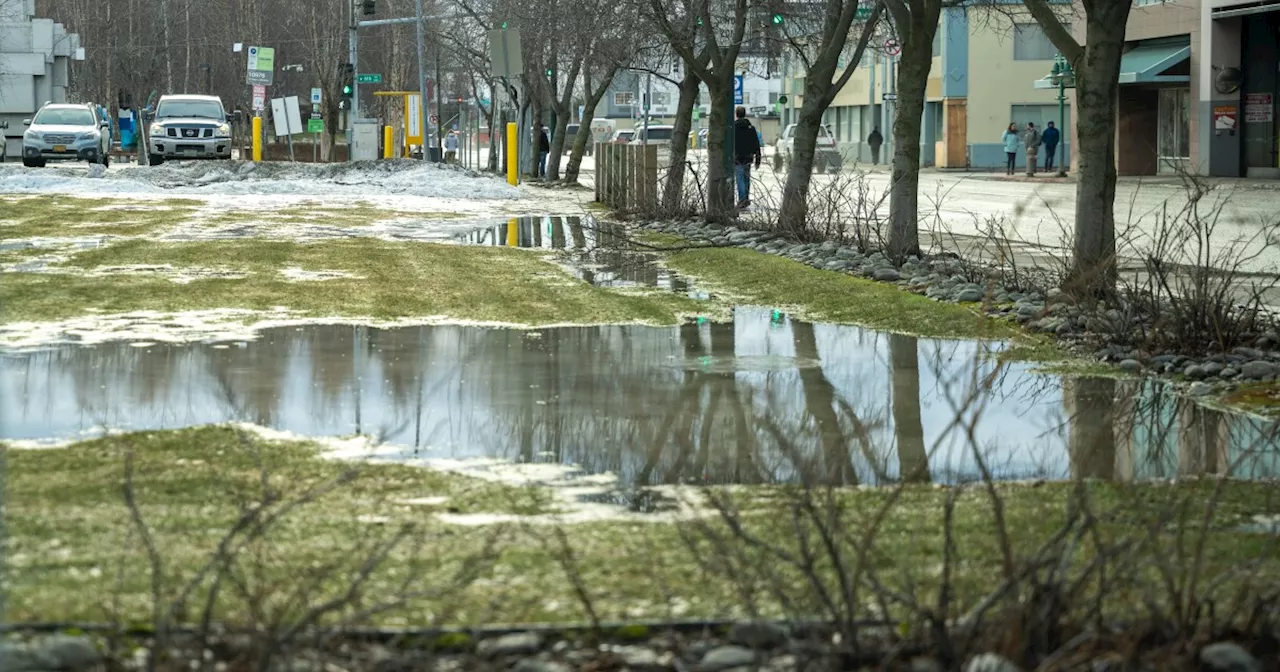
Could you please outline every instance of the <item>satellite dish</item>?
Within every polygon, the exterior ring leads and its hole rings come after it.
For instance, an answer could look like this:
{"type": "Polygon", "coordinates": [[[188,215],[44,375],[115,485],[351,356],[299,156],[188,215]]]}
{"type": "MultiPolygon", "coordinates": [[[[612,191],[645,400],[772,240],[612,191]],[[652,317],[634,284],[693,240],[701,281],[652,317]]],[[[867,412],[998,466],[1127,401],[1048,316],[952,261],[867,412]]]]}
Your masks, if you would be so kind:
{"type": "Polygon", "coordinates": [[[1219,69],[1214,78],[1214,86],[1217,93],[1222,94],[1231,94],[1237,92],[1241,86],[1242,78],[1242,71],[1237,67],[1228,66],[1219,69]]]}

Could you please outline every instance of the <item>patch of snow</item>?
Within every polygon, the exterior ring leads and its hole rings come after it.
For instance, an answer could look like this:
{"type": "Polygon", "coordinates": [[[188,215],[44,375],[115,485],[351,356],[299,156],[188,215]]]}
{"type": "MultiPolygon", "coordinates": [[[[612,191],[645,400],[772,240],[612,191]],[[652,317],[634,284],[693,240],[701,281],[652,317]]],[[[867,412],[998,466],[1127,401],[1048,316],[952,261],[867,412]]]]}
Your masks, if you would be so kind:
{"type": "Polygon", "coordinates": [[[333,270],[327,270],[311,271],[296,267],[288,267],[279,271],[286,281],[293,282],[323,281],[337,279],[364,279],[348,272],[333,270]]]}

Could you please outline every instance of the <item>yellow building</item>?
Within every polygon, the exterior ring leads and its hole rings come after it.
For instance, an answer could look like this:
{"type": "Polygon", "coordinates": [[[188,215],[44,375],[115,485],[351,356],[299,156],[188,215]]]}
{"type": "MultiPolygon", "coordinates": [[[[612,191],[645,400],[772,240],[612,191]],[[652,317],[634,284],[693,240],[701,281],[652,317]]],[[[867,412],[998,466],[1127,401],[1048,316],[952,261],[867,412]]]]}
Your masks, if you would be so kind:
{"type": "MultiPolygon", "coordinates": [[[[1049,120],[1059,124],[1058,92],[1034,87],[1052,69],[1056,50],[1032,17],[1011,5],[994,10],[977,7],[945,8],[934,44],[932,68],[927,86],[921,138],[921,162],[923,166],[981,169],[1004,168],[1006,161],[1001,135],[1012,121],[1022,130],[1029,121],[1042,129],[1049,120]]],[[[838,94],[823,118],[848,160],[868,164],[872,157],[865,138],[878,126],[886,140],[880,159],[883,164],[892,154],[892,119],[895,101],[896,59],[881,50],[865,57],[864,62],[838,94]]],[[[783,124],[793,121],[803,100],[803,73],[788,72],[783,93],[789,97],[783,113],[783,124]]],[[[1067,96],[1065,129],[1071,129],[1071,101],[1067,96]]],[[[1062,131],[1069,166],[1069,130],[1062,131]]],[[[1020,147],[1019,167],[1026,155],[1020,147]]],[[[784,66],[795,66],[795,59],[789,59],[784,66]]]]}

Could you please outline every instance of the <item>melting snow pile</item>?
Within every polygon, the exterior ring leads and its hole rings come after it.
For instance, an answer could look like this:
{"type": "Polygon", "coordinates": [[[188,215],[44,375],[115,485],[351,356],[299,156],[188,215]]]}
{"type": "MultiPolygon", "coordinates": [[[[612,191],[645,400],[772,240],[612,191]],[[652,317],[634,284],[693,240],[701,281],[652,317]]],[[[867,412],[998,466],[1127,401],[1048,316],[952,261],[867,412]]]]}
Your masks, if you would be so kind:
{"type": "Polygon", "coordinates": [[[43,170],[32,170],[0,165],[0,193],[152,194],[159,195],[247,195],[360,196],[386,194],[473,199],[518,199],[521,193],[500,179],[458,167],[408,160],[370,163],[314,164],[206,162],[180,162],[154,167],[133,167],[87,173],[78,167],[54,167],[43,170]]]}

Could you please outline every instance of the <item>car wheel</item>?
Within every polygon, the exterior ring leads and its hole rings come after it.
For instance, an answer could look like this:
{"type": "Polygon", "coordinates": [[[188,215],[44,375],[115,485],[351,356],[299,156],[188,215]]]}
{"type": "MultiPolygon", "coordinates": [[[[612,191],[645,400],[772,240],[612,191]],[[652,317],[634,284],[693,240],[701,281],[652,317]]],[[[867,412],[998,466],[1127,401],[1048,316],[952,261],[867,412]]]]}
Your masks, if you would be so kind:
{"type": "Polygon", "coordinates": [[[827,171],[827,163],[825,159],[818,158],[815,163],[815,169],[817,173],[822,173],[827,171]]]}
{"type": "Polygon", "coordinates": [[[164,164],[164,157],[156,154],[148,154],[148,164],[151,166],[158,166],[164,164]]]}
{"type": "Polygon", "coordinates": [[[23,166],[30,168],[40,168],[44,167],[44,161],[40,159],[23,159],[23,166]]]}

